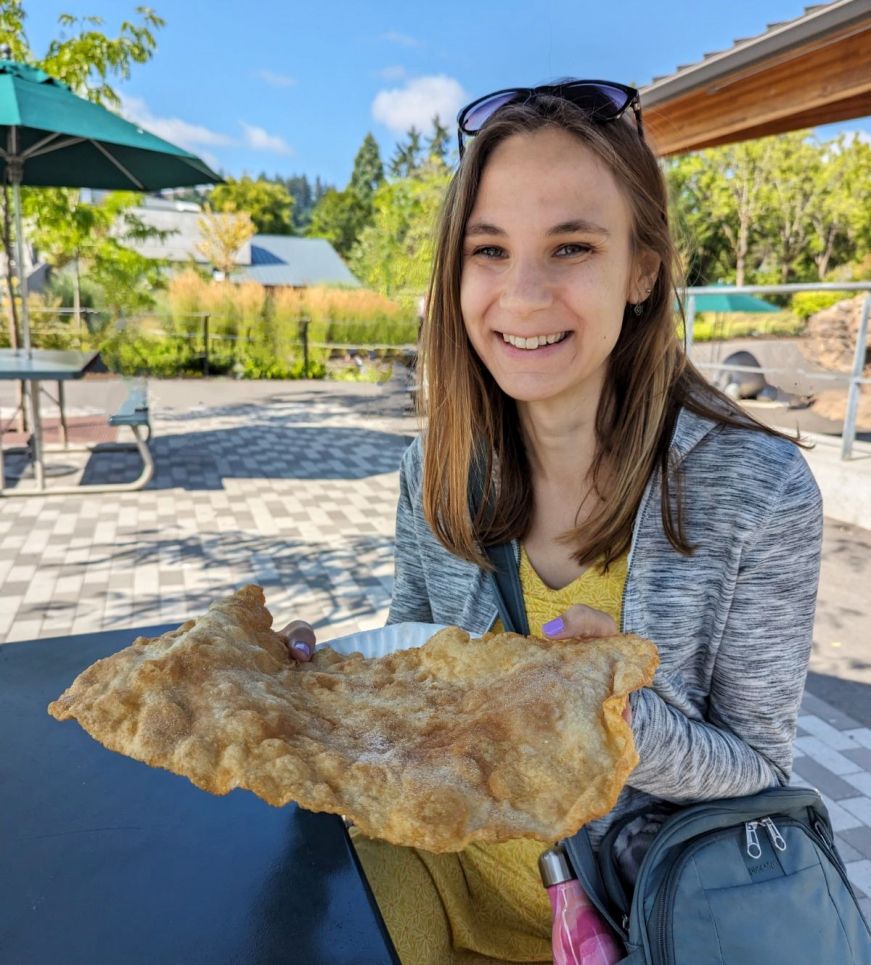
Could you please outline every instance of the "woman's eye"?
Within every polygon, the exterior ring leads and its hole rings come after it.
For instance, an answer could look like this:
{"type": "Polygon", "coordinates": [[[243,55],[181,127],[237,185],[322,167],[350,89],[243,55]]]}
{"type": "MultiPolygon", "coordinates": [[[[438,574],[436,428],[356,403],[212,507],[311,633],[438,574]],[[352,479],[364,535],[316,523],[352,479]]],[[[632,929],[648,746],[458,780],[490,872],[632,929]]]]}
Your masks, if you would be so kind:
{"type": "Polygon", "coordinates": [[[557,250],[557,254],[569,257],[580,254],[585,254],[590,252],[593,250],[590,245],[577,243],[568,243],[560,246],[557,250]]]}
{"type": "Polygon", "coordinates": [[[481,246],[473,250],[474,255],[479,255],[485,258],[499,258],[504,257],[504,249],[498,246],[481,246]]]}

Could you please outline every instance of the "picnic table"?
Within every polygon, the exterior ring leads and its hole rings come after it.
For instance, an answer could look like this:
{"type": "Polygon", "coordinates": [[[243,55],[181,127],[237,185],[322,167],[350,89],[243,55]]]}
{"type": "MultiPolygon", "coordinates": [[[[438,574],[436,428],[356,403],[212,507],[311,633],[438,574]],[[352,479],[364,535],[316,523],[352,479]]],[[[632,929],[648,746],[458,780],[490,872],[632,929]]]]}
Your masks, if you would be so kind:
{"type": "Polygon", "coordinates": [[[6,487],[2,443],[3,426],[0,424],[0,496],[23,496],[118,491],[141,489],[152,478],[154,467],[147,441],[140,433],[141,428],[150,428],[144,392],[133,393],[118,413],[109,418],[110,424],[129,426],[135,438],[135,446],[142,459],[142,472],[134,482],[70,487],[46,487],[45,449],[41,411],[41,382],[54,380],[57,384],[57,404],[59,409],[63,449],[69,449],[65,409],[64,382],[82,378],[100,354],[96,351],[0,349],[0,380],[11,380],[28,383],[33,401],[32,409],[31,444],[35,484],[34,488],[6,487]]]}
{"type": "Polygon", "coordinates": [[[318,965],[395,965],[398,960],[341,818],[335,815],[309,813],[292,805],[274,809],[249,792],[237,790],[224,797],[208,795],[183,778],[105,750],[72,721],[57,722],[45,709],[88,664],[131,643],[136,635],[154,636],[170,628],[163,626],[6,644],[0,653],[0,961],[24,965],[61,961],[68,965],[152,965],[157,962],[263,965],[284,961],[318,965]]]}

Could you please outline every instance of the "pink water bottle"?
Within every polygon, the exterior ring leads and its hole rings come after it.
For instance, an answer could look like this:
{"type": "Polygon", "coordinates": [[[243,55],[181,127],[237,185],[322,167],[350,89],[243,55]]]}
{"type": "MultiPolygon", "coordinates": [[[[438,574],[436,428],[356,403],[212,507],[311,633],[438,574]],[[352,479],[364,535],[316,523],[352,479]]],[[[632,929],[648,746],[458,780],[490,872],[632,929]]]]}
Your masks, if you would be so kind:
{"type": "Polygon", "coordinates": [[[574,878],[562,849],[555,847],[544,852],[538,860],[541,876],[548,893],[553,912],[552,947],[554,965],[613,965],[625,957],[610,928],[586,896],[578,880],[574,878]]]}

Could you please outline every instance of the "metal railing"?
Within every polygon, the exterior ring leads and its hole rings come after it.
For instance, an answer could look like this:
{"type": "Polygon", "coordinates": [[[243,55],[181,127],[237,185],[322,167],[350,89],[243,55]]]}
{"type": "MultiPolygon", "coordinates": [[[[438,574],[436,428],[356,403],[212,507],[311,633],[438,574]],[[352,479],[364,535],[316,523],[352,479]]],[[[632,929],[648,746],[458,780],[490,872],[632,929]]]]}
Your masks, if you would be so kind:
{"type": "Polygon", "coordinates": [[[795,369],[785,369],[717,363],[697,363],[698,368],[761,373],[790,373],[848,383],[847,404],[842,432],[841,458],[845,460],[851,457],[855,440],[859,398],[862,385],[871,385],[871,379],[864,377],[864,368],[866,363],[869,322],[871,315],[871,282],[854,282],[850,283],[802,283],[779,285],[711,286],[690,287],[682,290],[686,306],[686,345],[688,354],[693,347],[693,330],[696,313],[696,295],[749,294],[775,294],[818,291],[843,292],[866,292],[856,340],[852,370],[849,374],[795,369]]]}

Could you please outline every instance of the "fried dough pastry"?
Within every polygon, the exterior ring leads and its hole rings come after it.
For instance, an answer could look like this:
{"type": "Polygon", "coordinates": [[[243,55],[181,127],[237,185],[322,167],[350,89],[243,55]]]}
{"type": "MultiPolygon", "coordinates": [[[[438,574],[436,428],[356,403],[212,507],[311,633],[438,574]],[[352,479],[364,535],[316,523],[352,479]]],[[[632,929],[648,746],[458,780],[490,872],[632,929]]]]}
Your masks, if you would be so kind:
{"type": "Polygon", "coordinates": [[[344,814],[367,835],[436,852],[460,850],[472,841],[498,842],[521,836],[554,842],[609,811],[638,759],[630,729],[621,715],[628,692],[651,683],[659,659],[652,643],[631,635],[588,641],[549,641],[507,633],[472,639],[457,627],[439,631],[425,646],[371,659],[320,648],[309,663],[293,663],[281,638],[273,631],[261,588],[249,586],[210,606],[205,615],[157,638],[137,638],[131,646],[88,667],[48,709],[58,720],[73,718],[106,748],[184,776],[203,789],[220,796],[237,787],[247,788],[275,807],[294,801],[306,809],[344,814]]]}

